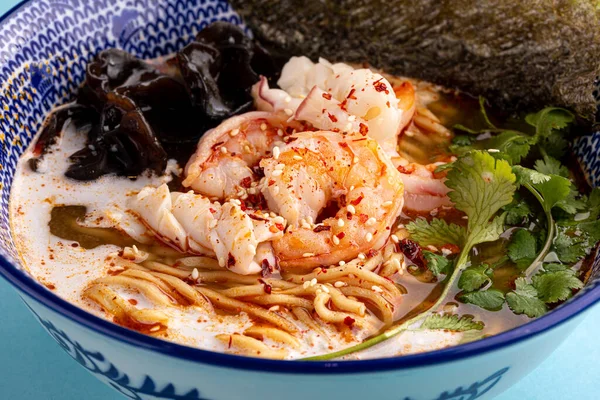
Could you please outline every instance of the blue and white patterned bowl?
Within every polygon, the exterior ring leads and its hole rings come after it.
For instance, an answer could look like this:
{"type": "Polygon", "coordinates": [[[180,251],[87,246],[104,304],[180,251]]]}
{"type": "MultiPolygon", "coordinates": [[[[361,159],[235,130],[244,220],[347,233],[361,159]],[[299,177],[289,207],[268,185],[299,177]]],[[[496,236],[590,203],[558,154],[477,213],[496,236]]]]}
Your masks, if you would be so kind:
{"type": "MultiPolygon", "coordinates": [[[[72,97],[84,75],[85,65],[93,55],[106,48],[119,47],[140,57],[149,58],[168,54],[183,47],[204,26],[219,19],[241,24],[241,20],[224,0],[33,0],[23,2],[0,20],[0,150],[0,274],[13,284],[22,298],[50,335],[78,362],[101,380],[131,399],[274,399],[284,397],[290,400],[315,398],[440,400],[490,398],[512,385],[546,358],[567,336],[582,318],[583,312],[600,299],[600,262],[595,263],[595,278],[573,299],[558,309],[528,324],[484,340],[433,352],[379,360],[338,362],[300,362],[264,360],[214,353],[163,341],[131,331],[89,314],[59,298],[22,271],[10,232],[8,217],[8,198],[17,161],[51,108],[72,97]]],[[[595,134],[575,142],[575,150],[591,182],[600,185],[600,158],[596,155],[600,142],[600,134],[595,134]]]]}

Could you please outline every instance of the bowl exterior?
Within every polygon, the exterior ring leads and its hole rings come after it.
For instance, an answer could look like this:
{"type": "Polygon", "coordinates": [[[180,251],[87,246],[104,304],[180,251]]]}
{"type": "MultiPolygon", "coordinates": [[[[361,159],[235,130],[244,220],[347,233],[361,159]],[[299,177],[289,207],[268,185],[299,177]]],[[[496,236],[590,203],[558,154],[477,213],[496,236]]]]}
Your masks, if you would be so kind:
{"type": "MultiPolygon", "coordinates": [[[[224,0],[31,0],[22,3],[0,21],[0,82],[4,94],[0,99],[0,273],[18,288],[21,296],[42,325],[66,352],[101,380],[131,399],[272,399],[284,397],[288,399],[324,398],[417,400],[489,398],[510,386],[541,362],[567,335],[582,317],[568,318],[596,301],[600,296],[598,282],[590,284],[586,294],[559,317],[549,317],[535,325],[527,325],[512,335],[511,341],[495,347],[480,345],[468,353],[456,351],[457,357],[444,357],[438,352],[426,357],[410,359],[424,362],[375,361],[361,364],[357,369],[341,368],[336,362],[321,364],[317,369],[306,363],[268,363],[178,347],[171,355],[157,339],[126,340],[123,328],[113,327],[82,311],[64,311],[66,306],[50,292],[25,276],[19,269],[19,258],[10,234],[8,203],[13,174],[19,157],[40,127],[47,112],[54,106],[72,98],[85,73],[85,65],[97,52],[110,47],[119,47],[139,57],[152,58],[166,55],[183,47],[206,25],[216,20],[223,20],[242,25],[242,21],[224,0]],[[517,335],[528,339],[513,340],[517,335]]],[[[576,147],[579,158],[583,161],[591,181],[596,182],[600,176],[600,165],[597,161],[600,135],[595,133],[576,147]]]]}
{"type": "Polygon", "coordinates": [[[100,380],[130,399],[224,400],[255,399],[274,400],[278,399],[294,400],[343,398],[349,400],[370,399],[387,400],[468,400],[492,398],[512,385],[536,367],[563,341],[582,319],[585,314],[581,314],[556,328],[510,346],[454,361],[397,370],[339,374],[333,373],[279,373],[275,371],[253,371],[212,365],[162,354],[103,335],[71,320],[22,293],[22,298],[45,329],[69,355],[100,380]]]}

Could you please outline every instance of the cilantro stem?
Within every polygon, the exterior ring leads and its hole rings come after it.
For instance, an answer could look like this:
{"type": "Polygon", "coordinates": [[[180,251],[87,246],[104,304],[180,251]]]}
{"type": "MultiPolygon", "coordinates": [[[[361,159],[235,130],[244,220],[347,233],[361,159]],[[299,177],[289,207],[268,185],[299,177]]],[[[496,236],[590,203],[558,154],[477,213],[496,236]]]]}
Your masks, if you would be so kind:
{"type": "Polygon", "coordinates": [[[550,250],[556,229],[554,220],[551,212],[551,208],[547,207],[541,195],[531,184],[527,183],[522,186],[528,189],[541,204],[545,214],[547,222],[547,236],[544,245],[528,268],[526,270],[524,275],[528,277],[535,273],[550,250]]]}
{"type": "Polygon", "coordinates": [[[467,243],[463,248],[456,263],[456,267],[450,276],[445,287],[440,296],[432,306],[427,310],[376,336],[366,340],[356,345],[334,352],[316,356],[300,359],[304,361],[322,361],[335,359],[360,351],[367,349],[391,338],[407,330],[411,325],[424,319],[433,313],[432,312],[445,302],[448,295],[456,280],[467,266],[468,256],[473,246],[467,243]]]}

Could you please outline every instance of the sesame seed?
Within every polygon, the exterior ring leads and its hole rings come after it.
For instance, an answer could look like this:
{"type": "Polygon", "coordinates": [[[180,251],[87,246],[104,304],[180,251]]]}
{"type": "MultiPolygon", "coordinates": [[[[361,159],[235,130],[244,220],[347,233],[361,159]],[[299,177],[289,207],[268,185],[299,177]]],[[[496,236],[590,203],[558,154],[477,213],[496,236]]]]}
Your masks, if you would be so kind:
{"type": "Polygon", "coordinates": [[[356,120],[356,116],[355,115],[351,115],[348,117],[348,121],[352,122],[356,120]]]}
{"type": "Polygon", "coordinates": [[[260,128],[262,131],[266,131],[267,127],[268,126],[264,123],[261,123],[260,128]]]}
{"type": "MultiPolygon", "coordinates": [[[[241,190],[239,191],[235,194],[239,197],[243,197],[242,196],[247,193],[246,192],[245,190],[241,190]]],[[[242,205],[240,204],[242,203],[238,204],[238,205],[242,205]]]]}
{"type": "Polygon", "coordinates": [[[362,260],[365,260],[366,258],[365,254],[361,253],[359,253],[357,257],[362,260]]]}
{"type": "Polygon", "coordinates": [[[285,164],[281,163],[280,163],[276,165],[275,168],[277,170],[283,170],[285,168],[285,164]]]}
{"type": "Polygon", "coordinates": [[[349,191],[353,191],[355,188],[355,186],[350,186],[349,191]]]}
{"type": "Polygon", "coordinates": [[[397,229],[404,229],[405,227],[405,225],[403,224],[398,224],[397,227],[397,229]]]}
{"type": "Polygon", "coordinates": [[[311,225],[305,222],[301,224],[301,227],[305,229],[311,229],[311,225]]]}
{"type": "Polygon", "coordinates": [[[339,218],[337,222],[338,227],[343,227],[345,224],[344,220],[340,218],[339,218]]]}
{"type": "Polygon", "coordinates": [[[160,326],[158,325],[153,327],[149,330],[152,332],[155,332],[159,330],[160,330],[160,326]]]}
{"type": "Polygon", "coordinates": [[[372,290],[376,292],[381,293],[383,292],[383,288],[382,290],[379,286],[375,285],[373,285],[371,288],[372,290]]]}
{"type": "Polygon", "coordinates": [[[393,234],[392,233],[391,238],[394,243],[399,243],[399,239],[397,235],[393,234]]]}
{"type": "Polygon", "coordinates": [[[433,252],[435,252],[439,251],[438,248],[432,245],[428,245],[427,247],[426,245],[426,248],[433,252]]]}
{"type": "Polygon", "coordinates": [[[290,96],[286,96],[284,100],[285,103],[287,103],[291,102],[292,98],[290,96]]]}
{"type": "Polygon", "coordinates": [[[323,292],[328,293],[330,293],[329,287],[328,289],[325,285],[321,285],[320,288],[323,292]]]}
{"type": "MultiPolygon", "coordinates": [[[[241,201],[237,199],[233,199],[229,200],[232,201],[230,202],[238,206],[241,206],[241,201]]],[[[239,193],[238,194],[239,196],[239,193]]]]}
{"type": "Polygon", "coordinates": [[[306,222],[310,224],[313,224],[314,222],[313,218],[312,216],[308,216],[307,218],[306,216],[306,222]]]}
{"type": "Polygon", "coordinates": [[[452,251],[450,249],[446,248],[442,248],[442,254],[446,256],[452,254],[452,251]]]}
{"type": "Polygon", "coordinates": [[[281,175],[282,175],[283,171],[279,169],[277,169],[273,171],[272,174],[273,177],[277,177],[281,175]]]}
{"type": "Polygon", "coordinates": [[[373,234],[370,232],[369,231],[366,235],[366,240],[367,242],[371,242],[373,238],[373,234]]]}
{"type": "Polygon", "coordinates": [[[391,201],[387,201],[383,203],[382,206],[385,207],[389,207],[394,203],[391,201]]]}
{"type": "Polygon", "coordinates": [[[340,243],[340,241],[338,237],[334,235],[332,239],[334,244],[337,245],[341,244],[340,243]]]}
{"type": "Polygon", "coordinates": [[[377,220],[376,218],[372,217],[368,219],[365,224],[368,226],[371,226],[376,224],[377,220]]]}
{"type": "Polygon", "coordinates": [[[228,151],[226,147],[221,147],[220,149],[221,153],[226,154],[227,154],[228,151]]]}
{"type": "Polygon", "coordinates": [[[252,253],[255,253],[255,249],[253,245],[249,244],[247,246],[247,250],[252,253]]]}
{"type": "Polygon", "coordinates": [[[210,228],[215,228],[217,225],[217,221],[218,220],[215,219],[211,220],[211,221],[209,225],[210,228]]]}
{"type": "Polygon", "coordinates": [[[350,131],[352,128],[352,123],[349,122],[346,126],[345,129],[346,131],[350,131]]]}
{"type": "Polygon", "coordinates": [[[273,195],[276,196],[279,194],[280,190],[279,186],[273,186],[272,191],[273,195]]]}
{"type": "Polygon", "coordinates": [[[309,287],[311,282],[309,281],[307,281],[303,283],[303,288],[306,289],[309,287]]]}
{"type": "Polygon", "coordinates": [[[284,110],[284,111],[287,116],[291,116],[293,115],[293,111],[291,109],[287,108],[285,109],[284,110]]]}
{"type": "Polygon", "coordinates": [[[224,267],[225,265],[225,259],[222,257],[218,259],[219,266],[224,267]]]}
{"type": "Polygon", "coordinates": [[[343,266],[347,263],[343,260],[342,260],[339,262],[339,266],[343,266]]]}
{"type": "Polygon", "coordinates": [[[274,224],[275,223],[279,223],[282,224],[286,221],[285,220],[282,216],[278,216],[273,219],[274,224]]]}
{"type": "Polygon", "coordinates": [[[273,218],[277,217],[277,214],[273,213],[275,212],[270,212],[269,215],[272,219],[273,218]]]}
{"type": "Polygon", "coordinates": [[[313,257],[314,255],[314,253],[310,253],[309,252],[305,253],[301,256],[306,257],[313,257]]]}
{"type": "Polygon", "coordinates": [[[498,149],[488,149],[486,150],[490,153],[497,153],[501,151],[498,149]]]}
{"type": "Polygon", "coordinates": [[[339,288],[346,286],[348,285],[344,282],[338,281],[334,283],[334,287],[339,288]]]}
{"type": "Polygon", "coordinates": [[[303,159],[304,158],[298,155],[295,155],[294,154],[293,159],[299,161],[303,159]]]}
{"type": "Polygon", "coordinates": [[[199,276],[199,272],[197,268],[193,268],[195,269],[192,272],[192,279],[197,280],[199,276]]]}
{"type": "Polygon", "coordinates": [[[279,308],[279,305],[275,305],[271,307],[270,306],[269,311],[270,311],[274,312],[279,310],[280,306],[279,308]]]}
{"type": "Polygon", "coordinates": [[[347,211],[351,214],[355,214],[356,211],[354,206],[352,205],[348,205],[347,207],[347,211]]]}
{"type": "Polygon", "coordinates": [[[431,210],[430,213],[431,216],[435,216],[437,215],[439,211],[438,208],[435,208],[431,210]]]}
{"type": "Polygon", "coordinates": [[[256,194],[256,189],[251,187],[251,189],[250,187],[247,191],[247,193],[252,195],[256,194]]]}
{"type": "Polygon", "coordinates": [[[405,133],[406,136],[410,137],[414,136],[414,132],[409,130],[406,130],[405,133]]]}
{"type": "Polygon", "coordinates": [[[240,130],[237,128],[234,129],[229,133],[231,137],[234,137],[239,134],[240,130]]]}
{"type": "Polygon", "coordinates": [[[276,147],[273,148],[273,158],[277,160],[279,158],[280,154],[280,148],[276,146],[276,147]]]}
{"type": "Polygon", "coordinates": [[[457,157],[455,156],[451,156],[450,159],[451,162],[455,162],[457,159],[457,157]]]}
{"type": "Polygon", "coordinates": [[[277,131],[277,135],[280,137],[281,137],[285,134],[284,133],[282,129],[278,129],[277,131]]]}
{"type": "Polygon", "coordinates": [[[310,282],[311,287],[312,286],[315,286],[317,284],[317,280],[316,278],[312,278],[310,282]]]}

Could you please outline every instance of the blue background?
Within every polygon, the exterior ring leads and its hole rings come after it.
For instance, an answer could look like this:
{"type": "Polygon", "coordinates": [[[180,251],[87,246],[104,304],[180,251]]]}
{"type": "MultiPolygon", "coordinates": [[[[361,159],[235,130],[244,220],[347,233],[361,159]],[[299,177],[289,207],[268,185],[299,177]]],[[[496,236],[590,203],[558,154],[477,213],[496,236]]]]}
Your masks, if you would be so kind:
{"type": "MultiPolygon", "coordinates": [[[[68,356],[43,330],[9,284],[0,277],[0,399],[13,400],[101,400],[117,400],[121,398],[114,391],[98,381],[68,356]]],[[[597,339],[600,332],[600,307],[594,307],[584,321],[571,336],[569,340],[559,347],[542,365],[512,388],[497,398],[499,400],[537,400],[572,399],[591,400],[600,398],[600,380],[596,371],[600,357],[600,343],[597,339]]],[[[17,0],[0,0],[0,16],[16,4],[17,0]]]]}

